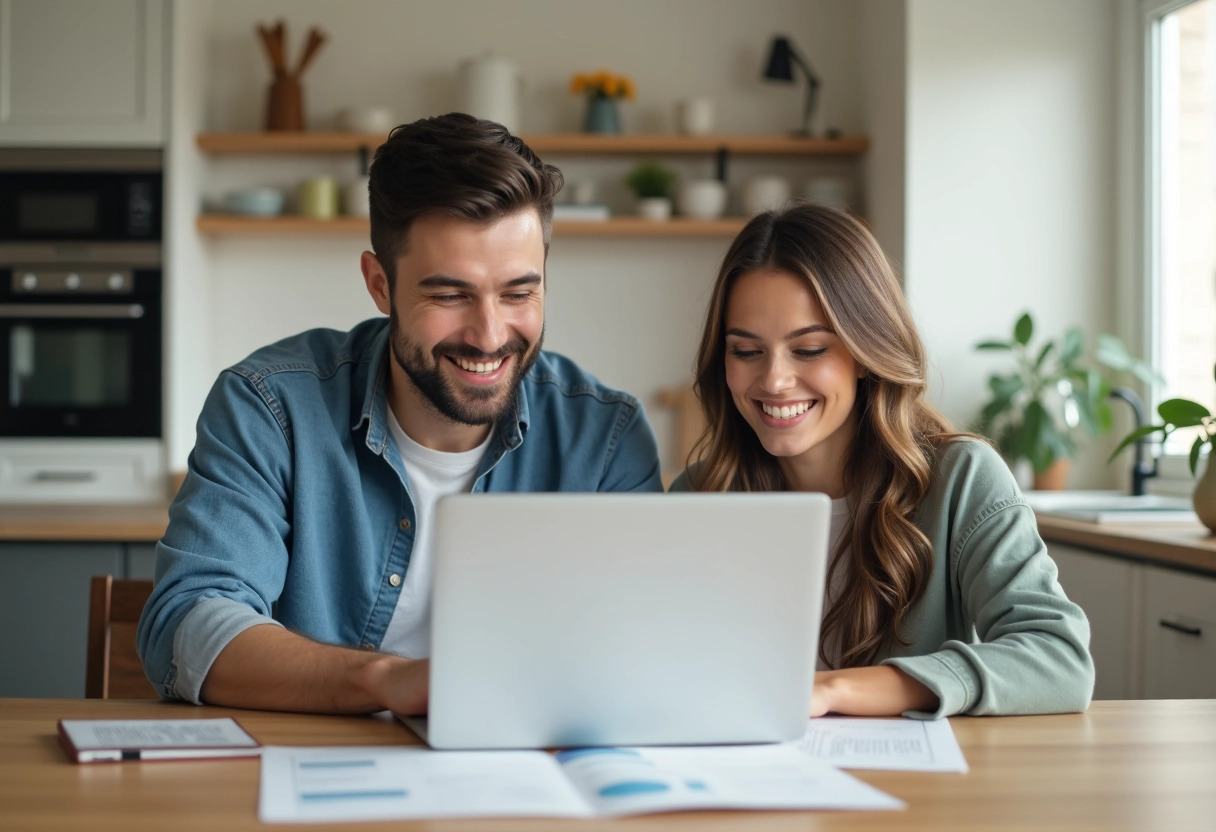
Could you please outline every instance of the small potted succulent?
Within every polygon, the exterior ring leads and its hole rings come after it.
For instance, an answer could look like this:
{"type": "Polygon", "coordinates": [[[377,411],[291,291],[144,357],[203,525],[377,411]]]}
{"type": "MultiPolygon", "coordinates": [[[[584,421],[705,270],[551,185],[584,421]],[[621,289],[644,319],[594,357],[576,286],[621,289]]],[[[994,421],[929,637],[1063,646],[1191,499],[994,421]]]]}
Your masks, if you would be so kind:
{"type": "Polygon", "coordinates": [[[625,179],[625,183],[634,193],[638,200],[638,214],[650,220],[664,221],[669,219],[672,212],[671,189],[678,176],[673,170],[651,161],[643,161],[636,166],[625,179]]]}
{"type": "Polygon", "coordinates": [[[1193,494],[1193,505],[1203,524],[1216,533],[1216,464],[1213,450],[1216,446],[1216,418],[1204,405],[1188,399],[1174,398],[1162,402],[1156,409],[1162,423],[1143,426],[1131,432],[1124,438],[1111,456],[1111,460],[1127,446],[1153,434],[1160,434],[1160,442],[1164,440],[1177,429],[1198,428],[1197,436],[1191,446],[1189,456],[1189,464],[1192,475],[1196,475],[1202,453],[1206,449],[1208,453],[1208,459],[1203,476],[1197,482],[1193,494]]]}

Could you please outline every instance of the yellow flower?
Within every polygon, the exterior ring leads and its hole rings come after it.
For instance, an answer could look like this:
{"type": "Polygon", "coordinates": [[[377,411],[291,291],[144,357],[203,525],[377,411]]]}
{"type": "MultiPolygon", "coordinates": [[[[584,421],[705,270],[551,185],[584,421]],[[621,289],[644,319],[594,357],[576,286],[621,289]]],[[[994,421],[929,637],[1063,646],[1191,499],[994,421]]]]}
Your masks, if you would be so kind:
{"type": "Polygon", "coordinates": [[[605,70],[599,70],[593,73],[580,73],[573,76],[570,82],[570,91],[574,94],[586,94],[593,97],[628,98],[633,99],[636,94],[635,86],[628,77],[615,75],[605,70]]]}

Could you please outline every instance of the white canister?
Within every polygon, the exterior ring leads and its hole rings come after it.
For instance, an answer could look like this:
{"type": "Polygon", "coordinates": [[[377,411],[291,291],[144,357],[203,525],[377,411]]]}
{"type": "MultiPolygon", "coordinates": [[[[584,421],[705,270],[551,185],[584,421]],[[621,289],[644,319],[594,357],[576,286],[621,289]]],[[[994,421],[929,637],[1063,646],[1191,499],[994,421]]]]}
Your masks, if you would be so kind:
{"type": "Polygon", "coordinates": [[[343,204],[345,215],[364,217],[369,216],[369,186],[370,178],[365,175],[352,181],[345,186],[343,197],[343,204]]]}
{"type": "Polygon", "coordinates": [[[742,196],[742,206],[745,216],[754,216],[764,212],[781,208],[790,198],[791,186],[788,180],[779,176],[761,176],[749,180],[745,185],[742,196]]]}
{"type": "Polygon", "coordinates": [[[855,186],[851,179],[840,176],[824,176],[811,179],[804,186],[804,195],[806,199],[814,203],[833,207],[844,210],[849,210],[853,208],[855,203],[855,186]]]}
{"type": "Polygon", "coordinates": [[[520,124],[519,103],[522,84],[522,79],[515,65],[507,59],[488,53],[479,57],[468,60],[461,64],[460,75],[462,93],[461,110],[476,117],[497,122],[514,134],[518,132],[520,124]]]}
{"type": "Polygon", "coordinates": [[[704,135],[709,133],[713,130],[714,122],[714,103],[712,99],[705,97],[696,97],[678,101],[676,109],[676,123],[678,132],[688,135],[704,135]]]}
{"type": "Polygon", "coordinates": [[[681,214],[688,217],[698,219],[715,219],[721,217],[725,210],[727,198],[727,190],[724,183],[715,179],[699,179],[686,182],[679,187],[677,203],[681,214]]]}

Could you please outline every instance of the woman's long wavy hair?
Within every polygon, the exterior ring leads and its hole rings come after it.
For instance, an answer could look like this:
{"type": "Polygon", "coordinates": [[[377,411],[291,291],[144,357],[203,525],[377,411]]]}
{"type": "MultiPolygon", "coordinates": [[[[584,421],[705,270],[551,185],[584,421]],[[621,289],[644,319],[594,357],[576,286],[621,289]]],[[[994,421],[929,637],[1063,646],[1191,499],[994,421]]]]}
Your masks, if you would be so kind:
{"type": "Polygon", "coordinates": [[[843,589],[823,617],[820,657],[832,665],[823,645],[838,645],[839,667],[870,665],[884,646],[897,639],[908,610],[926,589],[935,559],[928,538],[913,524],[913,516],[928,490],[936,447],[961,435],[925,399],[925,353],[895,276],[875,239],[859,221],[835,209],[797,202],[785,209],[756,216],[739,234],[726,255],[713,290],[697,360],[695,389],[708,423],[690,458],[701,458],[690,485],[700,491],[788,491],[778,460],[766,451],[733,402],[726,380],[725,316],[732,289],[742,275],[757,270],[779,270],[804,278],[835,332],[865,374],[859,379],[855,404],[857,428],[845,460],[844,481],[851,516],[829,565],[829,586],[840,577],[843,589]]]}

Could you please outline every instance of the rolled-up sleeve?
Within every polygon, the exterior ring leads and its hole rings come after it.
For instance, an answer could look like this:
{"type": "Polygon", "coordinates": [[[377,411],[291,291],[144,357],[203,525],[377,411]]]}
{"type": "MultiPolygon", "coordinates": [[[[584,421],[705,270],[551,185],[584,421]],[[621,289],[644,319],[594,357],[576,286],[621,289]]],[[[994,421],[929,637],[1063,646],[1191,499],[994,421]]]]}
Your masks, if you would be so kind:
{"type": "Polygon", "coordinates": [[[198,422],[196,445],[189,458],[187,475],[170,511],[170,523],[158,547],[155,586],[138,626],[138,649],[146,674],[161,696],[197,702],[202,682],[216,656],[238,633],[255,624],[272,623],[272,608],[283,589],[288,564],[291,523],[289,504],[291,469],[290,437],[281,408],[256,376],[247,378],[235,371],[225,371],[211,390],[198,422]]]}

